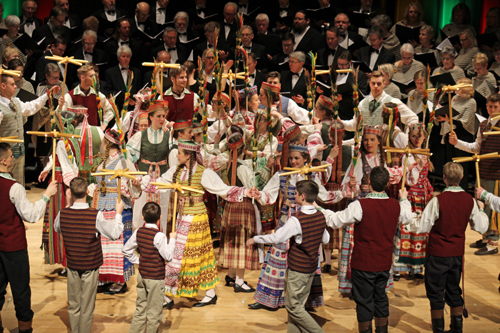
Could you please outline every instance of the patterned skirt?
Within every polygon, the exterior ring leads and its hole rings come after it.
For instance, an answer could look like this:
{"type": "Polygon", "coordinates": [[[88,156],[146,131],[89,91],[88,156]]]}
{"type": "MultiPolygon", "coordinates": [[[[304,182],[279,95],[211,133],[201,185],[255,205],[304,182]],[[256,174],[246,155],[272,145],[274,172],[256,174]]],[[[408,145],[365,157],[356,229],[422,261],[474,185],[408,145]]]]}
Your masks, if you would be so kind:
{"type": "MultiPolygon", "coordinates": [[[[330,240],[328,244],[323,244],[323,249],[332,251],[334,249],[339,249],[339,245],[341,244],[340,233],[340,229],[332,229],[331,227],[327,227],[327,230],[330,235],[330,240]]],[[[342,199],[342,200],[336,203],[332,204],[321,204],[322,208],[331,210],[335,212],[343,210],[346,206],[346,199],[342,199]]],[[[325,186],[327,191],[333,191],[340,190],[340,186],[336,183],[332,182],[328,182],[325,186]]]]}
{"type": "Polygon", "coordinates": [[[42,236],[42,245],[44,253],[44,263],[52,265],[57,264],[61,264],[66,268],[66,258],[62,236],[61,234],[54,231],[54,221],[62,207],[66,207],[66,200],[65,191],[67,187],[62,181],[61,171],[59,167],[56,167],[56,180],[58,181],[57,186],[58,190],[56,194],[50,198],[49,205],[48,203],[44,217],[42,236]]]}
{"type": "MultiPolygon", "coordinates": [[[[257,302],[271,308],[277,308],[285,304],[284,291],[285,287],[287,264],[287,243],[281,243],[283,244],[271,245],[268,250],[265,257],[254,298],[257,302]]],[[[320,273],[320,268],[315,276],[309,297],[306,304],[311,307],[318,307],[324,305],[322,285],[320,273]]],[[[277,229],[281,228],[284,224],[287,218],[283,215],[279,222],[277,229]]],[[[318,264],[319,266],[319,257],[318,264]]]]}
{"type": "MultiPolygon", "coordinates": [[[[99,284],[114,283],[126,283],[134,273],[134,265],[130,263],[130,261],[123,256],[122,249],[124,245],[132,235],[132,220],[133,218],[132,209],[124,209],[122,216],[122,222],[124,225],[124,231],[118,240],[113,241],[101,235],[101,242],[103,254],[103,264],[99,269],[99,284]]],[[[115,219],[116,211],[103,211],[104,217],[106,220],[111,221],[115,219]]]]}
{"type": "Polygon", "coordinates": [[[165,293],[170,296],[181,297],[193,297],[197,295],[199,290],[208,290],[214,288],[219,282],[218,272],[210,232],[210,228],[207,214],[202,214],[198,215],[183,215],[177,225],[176,230],[177,236],[173,260],[167,263],[166,267],[165,288],[165,293]]]}
{"type": "Polygon", "coordinates": [[[228,268],[254,270],[260,269],[258,247],[256,244],[251,247],[246,246],[246,241],[256,235],[256,219],[254,207],[250,199],[246,198],[240,203],[225,202],[225,205],[221,223],[221,237],[219,257],[219,264],[223,267],[228,268]]]}

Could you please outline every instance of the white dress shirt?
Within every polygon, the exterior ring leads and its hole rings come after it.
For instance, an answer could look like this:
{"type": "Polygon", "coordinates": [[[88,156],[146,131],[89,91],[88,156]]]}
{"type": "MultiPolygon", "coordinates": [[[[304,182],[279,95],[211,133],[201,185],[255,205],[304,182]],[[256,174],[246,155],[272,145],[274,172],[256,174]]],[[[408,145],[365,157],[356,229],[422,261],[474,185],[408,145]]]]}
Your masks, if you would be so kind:
{"type": "MultiPolygon", "coordinates": [[[[107,124],[114,118],[111,105],[105,95],[99,92],[100,99],[103,110],[103,120],[102,124],[107,124]]],[[[87,95],[81,89],[79,84],[74,90],[74,95],[78,95],[87,96],[91,94],[97,95],[95,91],[91,86],[87,95]]],[[[67,111],[67,108],[73,106],[73,101],[71,95],[67,92],[64,97],[65,101],[62,111],[67,111]]]]}
{"type": "Polygon", "coordinates": [[[375,70],[374,69],[376,62],[377,61],[380,54],[380,52],[382,48],[382,46],[378,49],[379,53],[373,52],[371,52],[370,59],[370,61],[369,66],[371,70],[375,70]]]}
{"type": "Polygon", "coordinates": [[[23,15],[22,21],[24,21],[25,22],[24,27],[24,32],[30,36],[31,38],[33,33],[33,32],[35,29],[35,22],[26,22],[27,19],[26,16],[23,15]]]}
{"type": "MultiPolygon", "coordinates": [[[[289,239],[295,236],[295,241],[298,245],[302,243],[302,230],[300,222],[298,218],[292,215],[286,222],[283,227],[279,229],[273,234],[254,236],[255,243],[260,244],[279,244],[283,243],[289,239]]],[[[300,208],[301,212],[307,215],[311,215],[317,212],[317,210],[314,206],[310,205],[305,205],[300,208]]],[[[325,227],[322,238],[322,244],[327,244],[330,239],[329,233],[325,227]]]]}
{"type": "Polygon", "coordinates": [[[128,70],[121,70],[125,67],[122,67],[120,64],[119,67],[121,74],[122,77],[125,85],[126,87],[128,84],[128,74],[129,76],[128,70]]]}
{"type": "Polygon", "coordinates": [[[294,49],[293,48],[294,52],[301,41],[304,36],[310,28],[310,26],[307,26],[306,28],[301,34],[293,33],[295,37],[295,42],[294,49]]]}
{"type": "Polygon", "coordinates": [[[104,12],[108,21],[111,22],[112,22],[116,21],[117,17],[116,9],[117,8],[113,9],[114,11],[115,12],[110,14],[109,12],[110,11],[105,8],[104,7],[104,12]]]}
{"type": "MultiPolygon", "coordinates": [[[[28,117],[31,116],[40,110],[48,99],[47,94],[45,94],[32,101],[28,102],[23,102],[16,97],[12,97],[12,99],[17,99],[21,107],[21,112],[24,117],[28,117]]],[[[10,100],[0,95],[0,103],[9,107],[10,100]]],[[[4,115],[0,110],[0,123],[2,122],[4,115]]]]}
{"type": "MultiPolygon", "coordinates": [[[[122,215],[117,213],[114,220],[107,220],[105,219],[102,211],[99,211],[96,218],[96,237],[100,234],[111,240],[118,240],[123,232],[124,226],[122,222],[122,215]]],[[[74,202],[70,208],[76,210],[83,210],[89,208],[89,204],[80,202],[74,202]]],[[[60,211],[54,221],[54,231],[60,234],[60,211]]]]}
{"type": "Polygon", "coordinates": [[[177,62],[178,58],[177,47],[175,47],[175,50],[170,49],[170,51],[168,47],[164,42],[164,47],[166,52],[167,51],[170,55],[170,62],[171,64],[175,64],[177,62]]]}
{"type": "MultiPolygon", "coordinates": [[[[475,154],[479,154],[482,140],[482,135],[480,130],[479,128],[476,135],[476,139],[475,141],[471,143],[463,141],[459,139],[457,144],[455,147],[463,151],[464,151],[475,154]]],[[[492,125],[492,126],[496,126],[499,120],[491,121],[492,125]]],[[[488,121],[492,120],[489,116],[488,121]]]]}
{"type": "MultiPolygon", "coordinates": [[[[226,41],[228,38],[229,32],[230,34],[231,27],[228,25],[224,24],[225,37],[226,41]]],[[[226,23],[225,19],[224,22],[225,23],[226,23]]]]}
{"type": "MultiPolygon", "coordinates": [[[[169,243],[167,237],[163,232],[158,231],[154,238],[154,245],[163,259],[166,261],[171,261],[173,258],[176,240],[171,238],[169,243]]],[[[131,263],[135,264],[139,264],[140,260],[138,256],[133,252],[138,246],[137,240],[137,236],[138,228],[133,234],[124,246],[122,250],[124,257],[128,259],[131,263]]],[[[145,226],[147,228],[159,230],[158,229],[157,225],[152,223],[146,223],[145,226]]]]}
{"type": "Polygon", "coordinates": [[[160,7],[157,1],[156,4],[156,23],[160,25],[163,25],[167,23],[166,20],[166,10],[160,10],[160,7]]]}
{"type": "Polygon", "coordinates": [[[93,63],[93,54],[88,54],[87,52],[83,51],[84,59],[85,60],[89,61],[87,62],[89,63],[93,63]]]}
{"type": "MultiPolygon", "coordinates": [[[[294,75],[293,71],[292,73],[292,89],[294,88],[298,81],[304,70],[302,68],[297,74],[299,75],[294,75]]],[[[306,96],[302,96],[305,98],[306,98],[306,96]]]]}

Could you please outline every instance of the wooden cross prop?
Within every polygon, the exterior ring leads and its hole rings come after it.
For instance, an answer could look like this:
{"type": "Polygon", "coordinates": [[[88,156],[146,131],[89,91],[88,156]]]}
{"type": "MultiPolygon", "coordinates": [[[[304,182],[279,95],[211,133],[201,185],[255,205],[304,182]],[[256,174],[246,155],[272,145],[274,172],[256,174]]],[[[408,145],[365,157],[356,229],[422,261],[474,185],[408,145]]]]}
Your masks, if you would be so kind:
{"type": "Polygon", "coordinates": [[[46,56],[45,59],[54,60],[58,62],[60,64],[64,64],[65,66],[61,96],[65,97],[64,96],[64,89],[66,81],[68,64],[70,63],[76,65],[81,66],[85,63],[89,63],[87,62],[89,61],[85,60],[74,59],[74,56],[69,57],[53,56],[46,56]]]}
{"type": "Polygon", "coordinates": [[[7,75],[20,77],[22,73],[20,72],[22,71],[8,70],[7,70],[0,66],[0,78],[3,74],[7,75]]]}
{"type": "Polygon", "coordinates": [[[311,164],[310,162],[309,164],[300,168],[285,167],[284,170],[290,170],[287,172],[280,173],[280,176],[285,176],[293,174],[307,175],[309,173],[314,172],[326,172],[328,167],[331,165],[329,164],[324,164],[319,166],[315,166],[311,167],[312,162],[311,164]]]}
{"type": "Polygon", "coordinates": [[[81,138],[81,136],[79,135],[68,134],[59,132],[55,129],[49,132],[31,131],[27,131],[27,134],[45,137],[52,137],[52,182],[56,181],[55,180],[55,162],[56,152],[57,138],[81,138]]]}
{"type": "Polygon", "coordinates": [[[180,68],[181,64],[175,64],[165,63],[161,61],[162,62],[143,62],[142,65],[148,67],[158,67],[161,69],[160,82],[160,100],[163,100],[163,78],[164,80],[163,73],[163,69],[166,68],[180,68]]]}
{"type": "Polygon", "coordinates": [[[461,157],[453,158],[453,162],[460,163],[472,161],[476,162],[475,163],[477,182],[477,187],[479,188],[481,187],[480,183],[479,164],[480,160],[485,159],[500,158],[500,156],[497,151],[492,153],[490,153],[481,155],[475,154],[471,156],[467,157],[461,157]]]}
{"type": "MultiPolygon", "coordinates": [[[[330,70],[329,69],[327,70],[316,70],[316,75],[325,75],[330,74],[330,70]]],[[[348,73],[352,72],[352,69],[339,69],[334,71],[336,71],[336,73],[341,74],[348,73]]]]}
{"type": "Polygon", "coordinates": [[[0,137],[0,143],[22,143],[25,142],[21,139],[18,139],[18,136],[10,136],[6,137],[0,137]]]}
{"type": "Polygon", "coordinates": [[[403,190],[405,183],[406,173],[409,156],[411,154],[425,155],[430,156],[431,154],[429,149],[410,149],[407,145],[407,147],[403,149],[391,147],[383,147],[384,151],[388,153],[397,153],[404,154],[406,155],[405,164],[404,162],[403,176],[401,184],[401,190],[403,190]]]}
{"type": "Polygon", "coordinates": [[[201,194],[204,194],[204,192],[192,186],[184,186],[178,183],[171,183],[171,184],[156,182],[151,182],[151,186],[152,185],[156,186],[159,189],[170,189],[174,190],[174,204],[172,218],[172,232],[175,232],[175,230],[177,210],[178,192],[184,193],[184,191],[189,191],[201,194]]]}
{"type": "MultiPolygon", "coordinates": [[[[235,80],[238,79],[245,80],[245,76],[246,72],[233,73],[231,69],[230,69],[228,73],[223,73],[222,76],[223,79],[228,79],[230,83],[229,86],[229,92],[230,102],[229,109],[231,109],[231,102],[232,92],[233,86],[236,86],[236,84],[235,80]]],[[[212,73],[215,75],[216,75],[216,73],[212,73]]]]}
{"type": "Polygon", "coordinates": [[[100,176],[107,176],[111,175],[112,177],[108,180],[112,180],[116,178],[117,178],[118,184],[117,188],[118,198],[118,202],[122,201],[121,200],[121,179],[122,177],[127,178],[132,180],[136,180],[137,179],[133,176],[136,175],[147,175],[147,172],[138,172],[127,171],[130,169],[128,168],[124,169],[112,170],[105,169],[102,169],[101,172],[91,173],[91,175],[95,177],[100,176]]]}
{"type": "MultiPolygon", "coordinates": [[[[500,127],[495,126],[491,126],[491,130],[492,129],[496,131],[492,131],[483,133],[483,135],[500,135],[500,127]]],[[[500,115],[497,114],[495,117],[494,114],[490,120],[490,122],[492,122],[500,119],[500,115]]]]}
{"type": "Polygon", "coordinates": [[[447,92],[448,94],[449,114],[450,132],[453,132],[453,116],[452,105],[451,103],[452,99],[451,95],[453,92],[458,90],[462,88],[473,87],[472,84],[458,84],[456,85],[451,85],[443,87],[443,92],[447,92]]]}

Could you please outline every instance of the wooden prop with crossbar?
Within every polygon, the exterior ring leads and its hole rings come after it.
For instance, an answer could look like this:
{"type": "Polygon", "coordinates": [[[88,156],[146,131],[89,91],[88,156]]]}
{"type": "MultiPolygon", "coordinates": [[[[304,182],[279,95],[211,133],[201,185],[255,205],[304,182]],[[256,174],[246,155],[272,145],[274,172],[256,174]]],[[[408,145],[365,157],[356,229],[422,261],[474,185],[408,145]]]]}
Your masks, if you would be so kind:
{"type": "Polygon", "coordinates": [[[158,67],[161,69],[160,82],[160,90],[159,88],[160,94],[160,100],[163,100],[163,81],[164,77],[163,76],[163,69],[166,68],[180,68],[181,64],[173,64],[161,62],[143,62],[142,65],[148,67],[158,67]]]}
{"type": "MultiPolygon", "coordinates": [[[[223,73],[221,78],[229,80],[229,95],[230,99],[229,109],[231,109],[231,101],[233,85],[235,88],[236,84],[236,79],[238,79],[245,80],[245,76],[246,72],[243,72],[233,73],[231,69],[230,69],[228,73],[223,73]]],[[[212,74],[216,75],[216,72],[212,74]]]]}
{"type": "Polygon", "coordinates": [[[452,102],[451,104],[452,99],[451,94],[456,91],[462,88],[473,87],[471,84],[459,84],[455,85],[451,85],[443,87],[443,92],[444,92],[448,93],[449,113],[450,132],[453,132],[453,119],[452,102]]]}
{"type": "Polygon", "coordinates": [[[10,136],[6,137],[0,137],[0,143],[22,143],[25,142],[21,139],[18,139],[18,136],[10,136]]]}
{"type": "Polygon", "coordinates": [[[500,156],[497,151],[492,153],[490,153],[481,155],[475,154],[471,156],[467,157],[461,157],[453,158],[453,162],[460,163],[472,161],[476,162],[475,163],[477,182],[477,188],[481,188],[480,181],[479,164],[480,160],[485,159],[500,158],[500,156]]]}
{"type": "Polygon", "coordinates": [[[404,164],[403,175],[401,185],[401,189],[402,191],[405,185],[406,173],[408,161],[410,154],[421,155],[425,155],[430,156],[431,154],[429,149],[410,149],[407,145],[407,147],[403,149],[391,147],[383,147],[384,151],[388,153],[396,153],[405,154],[406,156],[405,162],[404,164]]]}
{"type": "Polygon", "coordinates": [[[70,63],[76,65],[81,66],[85,63],[89,63],[88,62],[87,60],[74,59],[74,56],[69,57],[65,57],[57,56],[53,55],[55,56],[46,56],[45,59],[57,61],[60,64],[64,64],[65,68],[63,80],[62,91],[61,97],[62,95],[64,98],[64,89],[66,82],[68,64],[70,63]]]}
{"type": "Polygon", "coordinates": [[[118,192],[118,202],[122,201],[121,200],[121,179],[122,177],[127,178],[132,180],[136,180],[135,174],[136,175],[147,175],[147,172],[143,172],[135,171],[137,172],[127,171],[130,169],[128,168],[124,169],[112,170],[106,169],[102,169],[101,172],[91,173],[91,175],[95,177],[100,176],[113,176],[109,179],[110,181],[116,178],[118,179],[117,194],[118,192]]]}
{"type": "Polygon", "coordinates": [[[280,176],[285,176],[289,175],[294,174],[306,175],[306,180],[307,178],[307,174],[313,172],[326,172],[328,167],[331,165],[329,164],[324,164],[319,166],[315,166],[311,167],[312,162],[311,164],[310,162],[309,164],[300,168],[285,167],[284,170],[288,170],[288,172],[286,172],[280,173],[280,176]]]}
{"type": "Polygon", "coordinates": [[[159,189],[170,189],[174,190],[174,204],[172,218],[172,232],[175,232],[175,230],[177,210],[178,192],[184,193],[184,191],[188,191],[197,193],[202,194],[204,194],[204,192],[192,186],[185,186],[178,183],[171,183],[171,184],[156,182],[151,182],[151,186],[152,185],[156,186],[159,189]]]}
{"type": "Polygon", "coordinates": [[[22,73],[20,72],[22,71],[8,70],[7,70],[3,68],[0,65],[0,78],[3,74],[7,75],[20,77],[22,73]]]}

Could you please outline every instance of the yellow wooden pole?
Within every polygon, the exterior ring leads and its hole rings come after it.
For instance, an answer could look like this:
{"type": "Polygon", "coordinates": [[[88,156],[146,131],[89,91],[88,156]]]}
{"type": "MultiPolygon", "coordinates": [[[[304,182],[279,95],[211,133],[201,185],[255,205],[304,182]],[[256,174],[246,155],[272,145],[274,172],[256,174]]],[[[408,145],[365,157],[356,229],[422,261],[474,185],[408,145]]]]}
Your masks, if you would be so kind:
{"type": "Polygon", "coordinates": [[[480,183],[480,179],[479,164],[479,159],[476,159],[475,164],[476,171],[477,183],[477,188],[480,188],[481,187],[480,183]]]}
{"type": "Polygon", "coordinates": [[[406,154],[406,157],[404,165],[403,174],[402,182],[401,186],[401,190],[403,190],[405,185],[406,172],[407,168],[408,160],[409,158],[409,154],[406,154]]]}
{"type": "Polygon", "coordinates": [[[117,177],[118,185],[118,190],[117,188],[118,194],[118,203],[121,202],[121,177],[117,177]]]}
{"type": "MultiPolygon", "coordinates": [[[[65,65],[65,70],[63,79],[63,83],[61,91],[61,95],[64,99],[64,88],[66,84],[66,78],[67,74],[68,62],[66,62],[65,65]]],[[[96,93],[98,93],[97,91],[96,93]]]]}
{"type": "Polygon", "coordinates": [[[448,92],[449,110],[449,115],[450,129],[450,133],[453,133],[453,116],[451,100],[451,92],[452,91],[448,92]]]}
{"type": "Polygon", "coordinates": [[[177,216],[176,218],[177,212],[177,207],[178,195],[178,191],[176,190],[174,190],[174,204],[172,218],[172,232],[175,232],[176,222],[177,216]]]}
{"type": "Polygon", "coordinates": [[[160,70],[161,70],[160,79],[160,98],[158,99],[163,100],[163,79],[164,81],[163,72],[163,67],[161,67],[160,70]]]}
{"type": "Polygon", "coordinates": [[[51,138],[53,139],[53,143],[52,160],[52,182],[56,181],[55,180],[56,165],[55,161],[56,155],[56,137],[51,138]]]}

